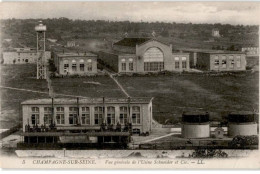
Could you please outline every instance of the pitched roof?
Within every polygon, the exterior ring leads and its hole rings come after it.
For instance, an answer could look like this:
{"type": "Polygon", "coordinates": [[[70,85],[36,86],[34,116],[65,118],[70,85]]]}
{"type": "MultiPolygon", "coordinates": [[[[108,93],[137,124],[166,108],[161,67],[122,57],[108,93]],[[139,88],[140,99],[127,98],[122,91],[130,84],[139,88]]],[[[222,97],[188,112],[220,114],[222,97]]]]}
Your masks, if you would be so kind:
{"type": "Polygon", "coordinates": [[[151,38],[125,38],[115,43],[114,44],[114,45],[118,45],[131,47],[135,47],[135,46],[143,43],[149,40],[151,40],[151,38]]]}

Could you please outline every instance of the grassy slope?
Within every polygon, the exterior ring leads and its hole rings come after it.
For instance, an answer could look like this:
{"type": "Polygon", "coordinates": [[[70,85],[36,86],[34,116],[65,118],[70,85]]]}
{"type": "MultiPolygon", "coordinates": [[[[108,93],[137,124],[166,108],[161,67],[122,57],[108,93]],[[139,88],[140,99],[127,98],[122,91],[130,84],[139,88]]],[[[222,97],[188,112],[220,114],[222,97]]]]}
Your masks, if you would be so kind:
{"type": "MultiPolygon", "coordinates": [[[[25,65],[1,65],[1,86],[5,86],[9,87],[26,89],[40,91],[44,92],[48,92],[46,80],[36,80],[36,65],[29,64],[25,65]]],[[[29,99],[38,98],[45,98],[49,96],[46,94],[35,93],[10,89],[5,89],[1,88],[1,116],[0,118],[1,128],[7,128],[16,124],[19,122],[19,114],[21,111],[20,103],[25,100],[29,99]]]]}
{"type": "Polygon", "coordinates": [[[64,94],[81,96],[88,97],[125,97],[113,80],[109,78],[111,77],[105,76],[99,76],[95,77],[91,77],[71,78],[56,78],[52,79],[52,85],[55,93],[59,93],[64,94]]]}
{"type": "Polygon", "coordinates": [[[144,96],[149,97],[154,97],[153,105],[154,117],[163,123],[165,119],[180,117],[183,111],[192,110],[203,110],[211,112],[212,118],[220,118],[220,115],[226,114],[226,112],[234,110],[252,110],[254,108],[258,108],[258,98],[259,94],[258,79],[258,73],[254,74],[245,74],[233,76],[216,76],[194,75],[178,75],[151,77],[118,77],[119,81],[125,88],[132,97],[144,96]]]}

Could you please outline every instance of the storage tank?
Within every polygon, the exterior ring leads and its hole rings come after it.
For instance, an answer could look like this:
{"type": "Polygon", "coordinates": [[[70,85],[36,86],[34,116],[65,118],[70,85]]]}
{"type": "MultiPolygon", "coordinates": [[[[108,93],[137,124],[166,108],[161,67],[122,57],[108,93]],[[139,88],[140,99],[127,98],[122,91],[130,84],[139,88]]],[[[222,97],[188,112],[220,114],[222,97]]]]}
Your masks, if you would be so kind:
{"type": "Polygon", "coordinates": [[[182,137],[185,138],[205,138],[210,137],[210,131],[209,114],[206,112],[184,112],[182,116],[182,137]]]}
{"type": "Polygon", "coordinates": [[[256,113],[243,111],[239,112],[233,112],[228,115],[228,136],[233,137],[238,135],[247,136],[253,135],[257,135],[257,124],[255,120],[256,113]]]}

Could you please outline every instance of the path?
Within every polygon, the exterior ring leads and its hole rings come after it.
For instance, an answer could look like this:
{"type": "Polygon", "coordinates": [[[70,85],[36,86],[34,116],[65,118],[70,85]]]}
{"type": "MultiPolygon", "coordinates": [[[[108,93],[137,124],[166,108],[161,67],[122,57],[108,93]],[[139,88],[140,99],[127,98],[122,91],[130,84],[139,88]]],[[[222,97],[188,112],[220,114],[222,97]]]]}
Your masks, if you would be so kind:
{"type": "MultiPolygon", "coordinates": [[[[49,94],[49,92],[45,92],[33,90],[18,88],[8,87],[4,86],[0,86],[0,88],[6,89],[17,90],[28,92],[40,93],[45,94],[49,94]]],[[[72,95],[57,93],[55,93],[55,96],[63,96],[72,97],[76,98],[74,97],[83,98],[87,98],[89,97],[79,96],[72,95]]]]}
{"type": "Polygon", "coordinates": [[[112,73],[107,70],[104,69],[104,70],[109,76],[113,81],[114,79],[114,81],[118,86],[122,92],[126,95],[127,98],[130,97],[130,96],[122,86],[117,80],[114,76],[115,74],[112,73]]]}

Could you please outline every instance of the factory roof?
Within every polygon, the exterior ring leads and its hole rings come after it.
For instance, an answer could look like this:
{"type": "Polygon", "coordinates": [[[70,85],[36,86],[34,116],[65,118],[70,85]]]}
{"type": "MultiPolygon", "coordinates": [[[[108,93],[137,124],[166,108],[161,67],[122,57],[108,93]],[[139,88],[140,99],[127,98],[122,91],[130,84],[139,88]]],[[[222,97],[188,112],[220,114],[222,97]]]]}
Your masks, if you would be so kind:
{"type": "MultiPolygon", "coordinates": [[[[44,99],[35,99],[27,100],[21,103],[23,105],[51,105],[52,103],[52,99],[50,98],[46,98],[44,99]]],[[[68,105],[72,104],[73,105],[77,104],[77,99],[63,98],[55,98],[53,101],[55,105],[68,105]]],[[[103,98],[81,98],[83,99],[79,99],[79,104],[102,104],[103,102],[103,98]]],[[[109,104],[115,104],[120,103],[127,104],[128,102],[128,98],[104,98],[104,103],[109,104]]],[[[146,98],[130,98],[130,103],[145,104],[147,104],[151,102],[153,98],[148,98],[144,97],[146,98]]]]}
{"type": "Polygon", "coordinates": [[[114,44],[114,45],[118,45],[131,47],[135,47],[135,46],[143,43],[149,40],[151,40],[151,38],[125,38],[115,43],[114,44]]]}
{"type": "Polygon", "coordinates": [[[98,51],[102,53],[102,52],[105,53],[116,55],[135,55],[135,53],[125,52],[114,50],[101,50],[103,51],[98,51]]]}
{"type": "Polygon", "coordinates": [[[80,53],[72,52],[68,52],[66,53],[57,53],[57,56],[61,58],[76,57],[95,57],[98,56],[94,54],[89,52],[80,53]]]}
{"type": "Polygon", "coordinates": [[[218,50],[203,49],[191,48],[181,48],[183,49],[178,49],[182,51],[193,52],[207,53],[211,54],[244,54],[243,52],[239,51],[234,51],[218,50]]]}

